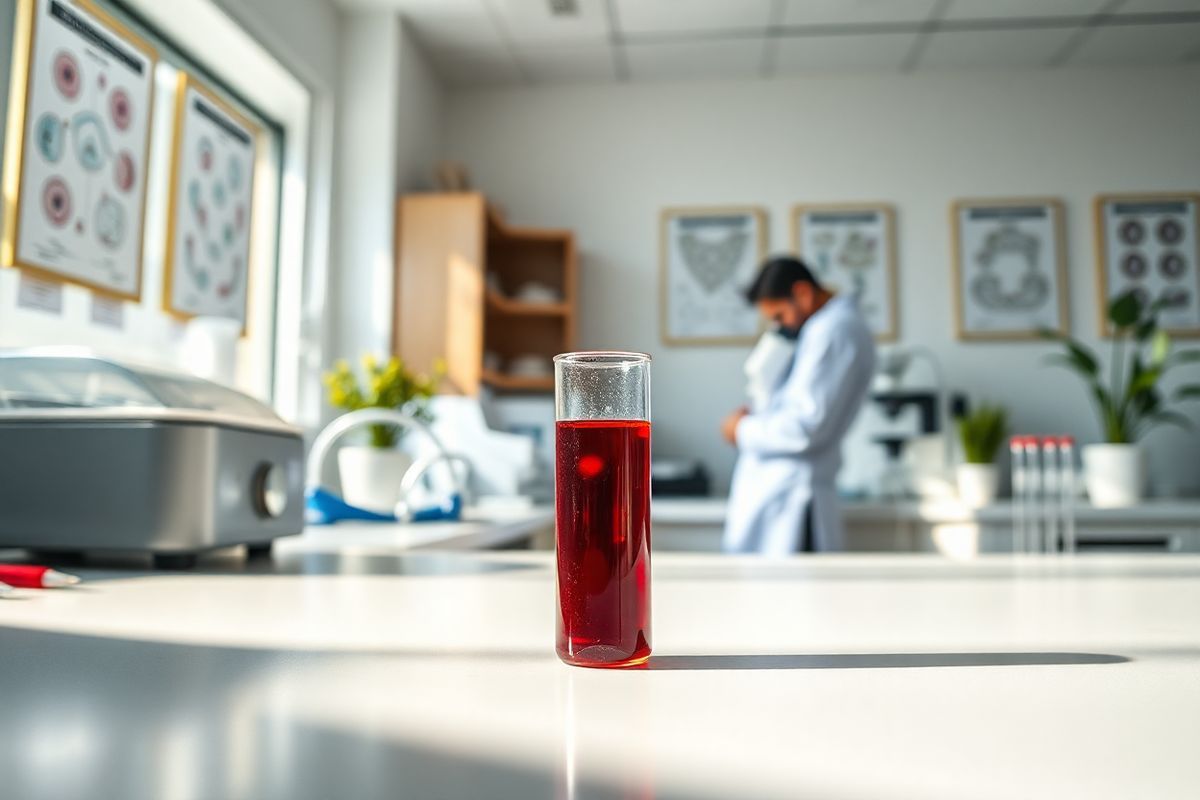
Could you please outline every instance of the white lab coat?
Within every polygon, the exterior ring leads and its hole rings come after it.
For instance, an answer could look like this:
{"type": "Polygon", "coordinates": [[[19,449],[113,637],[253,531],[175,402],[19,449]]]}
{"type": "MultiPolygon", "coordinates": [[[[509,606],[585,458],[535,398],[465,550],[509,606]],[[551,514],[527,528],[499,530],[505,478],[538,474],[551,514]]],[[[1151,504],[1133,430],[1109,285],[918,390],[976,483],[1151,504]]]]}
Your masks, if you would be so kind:
{"type": "Polygon", "coordinates": [[[765,405],[740,420],[736,434],[739,456],[732,482],[723,543],[726,552],[753,552],[780,556],[798,551],[805,540],[806,512],[811,504],[815,550],[843,549],[843,534],[835,482],[841,463],[840,443],[867,395],[874,371],[875,351],[872,335],[861,317],[854,296],[836,295],[811,317],[802,328],[791,369],[765,405]]]}

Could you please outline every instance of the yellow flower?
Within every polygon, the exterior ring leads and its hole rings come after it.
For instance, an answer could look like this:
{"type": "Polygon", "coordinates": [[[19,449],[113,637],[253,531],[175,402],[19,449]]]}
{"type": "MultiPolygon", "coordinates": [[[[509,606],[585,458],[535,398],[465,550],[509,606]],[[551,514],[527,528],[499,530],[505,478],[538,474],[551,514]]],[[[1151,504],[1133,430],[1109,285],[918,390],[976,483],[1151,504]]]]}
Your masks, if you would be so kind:
{"type": "Polygon", "coordinates": [[[334,406],[350,410],[366,407],[400,408],[414,401],[422,403],[432,395],[446,371],[445,360],[437,359],[433,365],[432,375],[414,373],[397,356],[389,355],[384,361],[368,351],[360,357],[363,373],[356,373],[345,359],[334,362],[333,370],[322,375],[321,379],[328,392],[329,401],[334,406]]]}

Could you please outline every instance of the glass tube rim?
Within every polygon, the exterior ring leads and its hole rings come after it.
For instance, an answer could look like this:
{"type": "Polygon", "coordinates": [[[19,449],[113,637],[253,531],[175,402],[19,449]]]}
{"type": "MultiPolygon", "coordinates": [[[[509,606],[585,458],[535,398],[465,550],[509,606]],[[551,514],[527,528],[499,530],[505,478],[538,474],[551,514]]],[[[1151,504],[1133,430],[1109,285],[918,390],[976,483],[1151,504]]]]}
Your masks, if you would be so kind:
{"type": "Polygon", "coordinates": [[[594,369],[614,368],[619,367],[626,368],[639,365],[647,365],[652,362],[652,358],[649,354],[633,351],[605,350],[593,350],[591,351],[578,351],[556,355],[553,359],[554,363],[578,367],[594,369]]]}

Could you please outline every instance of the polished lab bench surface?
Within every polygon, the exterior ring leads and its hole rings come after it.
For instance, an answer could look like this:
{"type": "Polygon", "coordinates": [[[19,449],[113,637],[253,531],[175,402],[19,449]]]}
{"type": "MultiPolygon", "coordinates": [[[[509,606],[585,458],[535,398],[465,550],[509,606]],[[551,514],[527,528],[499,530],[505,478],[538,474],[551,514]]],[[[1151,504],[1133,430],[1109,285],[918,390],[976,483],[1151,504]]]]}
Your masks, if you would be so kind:
{"type": "Polygon", "coordinates": [[[554,520],[553,510],[549,505],[489,509],[467,508],[461,520],[401,524],[355,521],[344,521],[331,525],[308,526],[302,536],[276,540],[275,549],[279,555],[324,551],[349,552],[391,552],[399,550],[469,550],[515,548],[528,546],[535,540],[552,540],[554,520]]]}
{"type": "Polygon", "coordinates": [[[1189,556],[1101,556],[1020,560],[991,556],[964,563],[924,555],[799,557],[784,561],[661,553],[654,564],[654,657],[645,671],[598,671],[567,668],[552,655],[554,578],[551,553],[443,553],[353,549],[341,554],[303,537],[266,563],[218,557],[185,574],[83,569],[87,583],[76,590],[21,593],[0,603],[0,767],[4,798],[426,798],[1193,797],[1200,782],[1200,558],[1189,556]]]}

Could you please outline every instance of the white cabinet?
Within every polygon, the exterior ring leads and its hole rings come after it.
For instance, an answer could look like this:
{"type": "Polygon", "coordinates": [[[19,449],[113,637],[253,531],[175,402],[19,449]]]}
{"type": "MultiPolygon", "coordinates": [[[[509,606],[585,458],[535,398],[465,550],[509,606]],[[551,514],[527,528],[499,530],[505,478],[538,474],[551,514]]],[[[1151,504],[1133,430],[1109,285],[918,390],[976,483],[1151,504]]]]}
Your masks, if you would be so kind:
{"type": "MultiPolygon", "coordinates": [[[[1012,506],[1006,501],[975,511],[954,502],[844,502],[847,550],[859,552],[938,552],[962,558],[985,552],[1009,552],[1012,548],[1012,506]]],[[[1123,509],[1098,509],[1082,503],[1076,510],[1077,541],[1081,552],[1111,550],[1157,552],[1200,552],[1200,500],[1149,500],[1135,507],[1123,509]]],[[[655,549],[669,551],[719,551],[726,504],[724,498],[702,499],[655,499],[652,505],[653,539],[655,549]]]]}

